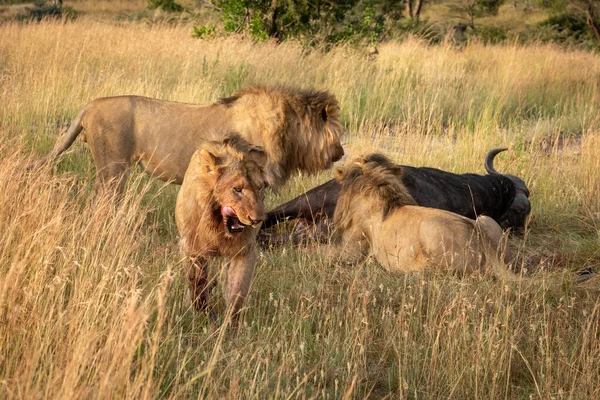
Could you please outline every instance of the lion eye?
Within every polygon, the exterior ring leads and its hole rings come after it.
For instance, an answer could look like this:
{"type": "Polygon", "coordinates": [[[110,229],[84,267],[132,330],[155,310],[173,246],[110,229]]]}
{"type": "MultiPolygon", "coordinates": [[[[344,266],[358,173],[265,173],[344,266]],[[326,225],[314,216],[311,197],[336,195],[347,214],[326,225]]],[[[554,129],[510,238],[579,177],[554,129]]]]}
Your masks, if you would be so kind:
{"type": "Polygon", "coordinates": [[[240,187],[235,187],[233,188],[234,192],[239,193],[243,192],[242,191],[242,188],[240,187]]]}

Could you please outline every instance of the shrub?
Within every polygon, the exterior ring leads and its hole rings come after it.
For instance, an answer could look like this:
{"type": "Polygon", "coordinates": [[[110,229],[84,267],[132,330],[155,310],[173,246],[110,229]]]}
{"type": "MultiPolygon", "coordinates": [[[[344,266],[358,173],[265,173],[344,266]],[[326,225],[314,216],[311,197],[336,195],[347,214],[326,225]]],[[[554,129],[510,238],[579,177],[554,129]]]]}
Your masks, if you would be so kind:
{"type": "Polygon", "coordinates": [[[479,26],[475,32],[474,30],[474,35],[478,38],[484,43],[489,43],[496,44],[505,41],[508,37],[507,31],[503,28],[487,26],[479,26]]]}
{"type": "Polygon", "coordinates": [[[34,21],[40,21],[47,18],[54,18],[58,19],[63,18],[66,20],[73,20],[77,17],[77,13],[72,7],[66,6],[61,7],[54,5],[45,5],[41,4],[36,7],[29,9],[28,13],[17,17],[18,19],[34,21]]]}
{"type": "Polygon", "coordinates": [[[536,30],[531,36],[535,39],[545,42],[553,42],[568,46],[574,46],[591,50],[599,48],[598,43],[595,39],[593,34],[582,15],[566,12],[553,15],[546,20],[539,24],[536,30]]]}
{"type": "Polygon", "coordinates": [[[215,23],[210,25],[203,25],[199,26],[193,25],[192,29],[193,29],[191,36],[193,38],[200,38],[198,39],[205,38],[214,37],[216,33],[216,27],[215,23]]]}
{"type": "Polygon", "coordinates": [[[164,11],[169,12],[179,12],[183,10],[182,6],[173,0],[148,0],[148,8],[152,10],[159,8],[164,11]]]}

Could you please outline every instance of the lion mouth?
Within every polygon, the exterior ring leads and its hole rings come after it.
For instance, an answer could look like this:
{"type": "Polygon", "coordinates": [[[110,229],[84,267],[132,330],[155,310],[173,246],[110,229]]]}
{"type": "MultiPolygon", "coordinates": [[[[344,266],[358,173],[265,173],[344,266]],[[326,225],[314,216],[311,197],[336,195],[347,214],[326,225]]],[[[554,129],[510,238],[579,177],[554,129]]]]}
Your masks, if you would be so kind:
{"type": "Polygon", "coordinates": [[[238,233],[242,232],[247,225],[243,224],[239,219],[236,212],[232,207],[228,206],[223,206],[221,210],[222,215],[226,226],[229,233],[238,233]]]}

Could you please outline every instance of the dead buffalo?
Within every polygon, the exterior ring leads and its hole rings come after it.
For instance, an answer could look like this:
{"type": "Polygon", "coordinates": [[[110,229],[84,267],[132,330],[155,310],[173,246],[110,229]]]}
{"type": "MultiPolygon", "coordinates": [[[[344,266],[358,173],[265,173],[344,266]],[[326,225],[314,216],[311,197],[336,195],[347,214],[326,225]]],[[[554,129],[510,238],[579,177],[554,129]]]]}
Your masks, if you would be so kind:
{"type": "MultiPolygon", "coordinates": [[[[474,219],[480,215],[486,215],[496,220],[503,229],[523,227],[531,208],[529,200],[529,191],[524,181],[516,176],[498,173],[494,168],[493,162],[496,155],[508,149],[505,147],[496,147],[488,152],[484,164],[487,175],[471,174],[456,174],[433,168],[423,167],[397,166],[404,184],[418,205],[446,210],[474,219]]],[[[303,219],[310,223],[322,224],[325,217],[330,220],[333,216],[340,191],[340,186],[336,180],[331,180],[270,211],[262,227],[268,228],[280,222],[295,219],[303,219]]]]}

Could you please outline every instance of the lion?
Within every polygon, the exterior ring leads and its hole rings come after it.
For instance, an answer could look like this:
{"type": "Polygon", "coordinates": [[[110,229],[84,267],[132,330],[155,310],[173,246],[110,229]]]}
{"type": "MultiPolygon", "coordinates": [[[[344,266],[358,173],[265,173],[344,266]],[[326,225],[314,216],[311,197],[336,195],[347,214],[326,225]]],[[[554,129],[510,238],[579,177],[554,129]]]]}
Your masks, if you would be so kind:
{"type": "Polygon", "coordinates": [[[257,257],[256,243],[255,239],[265,215],[263,204],[264,190],[267,183],[265,176],[264,169],[268,162],[268,154],[260,147],[251,145],[239,136],[231,135],[220,141],[211,141],[203,143],[192,156],[177,197],[175,215],[180,238],[180,250],[190,263],[188,277],[193,304],[197,310],[205,310],[211,286],[208,280],[208,263],[211,258],[219,257],[227,263],[227,283],[224,292],[227,304],[231,307],[235,320],[247,295],[257,257]]]}
{"type": "Polygon", "coordinates": [[[512,258],[501,228],[491,217],[480,216],[475,220],[444,210],[417,206],[415,201],[399,178],[402,174],[402,167],[393,163],[386,157],[380,154],[372,154],[351,161],[336,171],[336,178],[342,187],[334,215],[335,236],[341,239],[341,245],[334,249],[328,256],[346,263],[356,262],[369,255],[373,255],[377,262],[390,271],[421,271],[431,268],[452,270],[460,274],[491,269],[494,274],[503,279],[515,279],[516,275],[508,270],[505,261],[512,258]]]}
{"type": "Polygon", "coordinates": [[[334,96],[324,91],[300,90],[283,87],[268,87],[256,86],[243,89],[231,97],[223,98],[211,105],[201,105],[173,102],[137,96],[124,96],[100,98],[88,103],[78,114],[52,152],[45,157],[44,161],[54,159],[69,148],[83,131],[82,140],[88,143],[96,166],[98,182],[104,187],[110,184],[118,193],[122,193],[132,164],[137,163],[152,176],[167,182],[181,184],[193,153],[202,143],[222,138],[229,132],[235,131],[248,142],[263,147],[267,155],[265,170],[267,181],[271,187],[278,188],[296,171],[312,173],[329,168],[344,155],[340,141],[341,129],[339,104],[334,96]]]}

